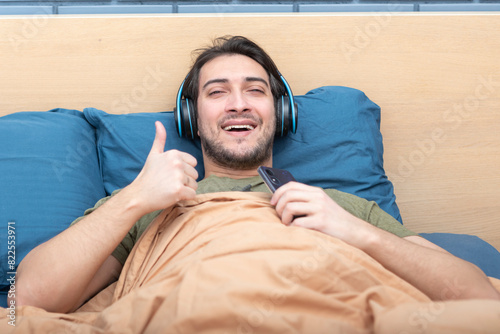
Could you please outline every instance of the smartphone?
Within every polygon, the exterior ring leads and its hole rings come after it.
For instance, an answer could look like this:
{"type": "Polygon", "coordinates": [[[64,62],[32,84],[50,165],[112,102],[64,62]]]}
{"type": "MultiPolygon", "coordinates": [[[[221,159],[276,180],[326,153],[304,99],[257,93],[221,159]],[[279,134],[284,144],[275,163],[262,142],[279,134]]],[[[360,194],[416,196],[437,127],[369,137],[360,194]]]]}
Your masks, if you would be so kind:
{"type": "Polygon", "coordinates": [[[273,168],[261,166],[257,169],[259,174],[265,182],[268,187],[273,194],[279,187],[291,181],[296,181],[295,179],[289,171],[281,169],[273,168]]]}

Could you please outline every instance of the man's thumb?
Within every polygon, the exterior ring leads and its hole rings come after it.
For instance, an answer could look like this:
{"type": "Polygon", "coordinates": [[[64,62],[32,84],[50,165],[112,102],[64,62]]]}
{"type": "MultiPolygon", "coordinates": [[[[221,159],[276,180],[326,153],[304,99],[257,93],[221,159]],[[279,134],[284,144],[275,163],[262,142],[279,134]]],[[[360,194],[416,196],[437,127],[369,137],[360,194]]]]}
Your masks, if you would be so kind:
{"type": "Polygon", "coordinates": [[[156,120],[155,125],[156,129],[156,133],[155,137],[150,153],[163,153],[164,151],[167,134],[165,128],[161,122],[156,120]]]}

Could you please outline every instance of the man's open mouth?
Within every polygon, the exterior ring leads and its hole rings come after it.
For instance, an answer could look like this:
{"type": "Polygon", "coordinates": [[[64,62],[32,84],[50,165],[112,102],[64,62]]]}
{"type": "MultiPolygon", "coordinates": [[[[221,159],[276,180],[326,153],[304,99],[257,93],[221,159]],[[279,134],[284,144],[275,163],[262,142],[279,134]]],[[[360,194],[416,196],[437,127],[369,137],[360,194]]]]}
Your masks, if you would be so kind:
{"type": "Polygon", "coordinates": [[[222,122],[221,126],[222,130],[228,133],[235,135],[242,135],[249,134],[256,129],[259,124],[258,122],[252,119],[248,118],[232,118],[222,122]]]}
{"type": "Polygon", "coordinates": [[[246,131],[250,131],[254,129],[255,127],[252,125],[228,125],[223,128],[224,131],[239,132],[246,131]]]}

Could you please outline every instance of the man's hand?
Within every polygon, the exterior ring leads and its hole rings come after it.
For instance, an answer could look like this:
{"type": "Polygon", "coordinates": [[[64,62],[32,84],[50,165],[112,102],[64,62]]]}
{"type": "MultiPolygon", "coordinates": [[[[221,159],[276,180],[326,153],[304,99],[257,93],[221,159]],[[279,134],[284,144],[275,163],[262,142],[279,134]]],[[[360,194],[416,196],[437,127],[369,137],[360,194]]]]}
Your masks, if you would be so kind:
{"type": "Polygon", "coordinates": [[[158,120],[155,124],[156,128],[156,135],[151,149],[143,168],[137,177],[127,188],[137,196],[138,201],[138,205],[142,207],[145,213],[152,212],[156,210],[167,208],[181,200],[192,199],[196,194],[198,173],[195,168],[197,161],[193,156],[187,153],[175,150],[164,151],[167,134],[163,125],[158,120]]]}
{"type": "Polygon", "coordinates": [[[297,226],[317,230],[335,237],[359,247],[356,243],[359,239],[363,226],[367,227],[367,223],[354,216],[341,207],[334,201],[320,188],[311,186],[296,182],[290,182],[277,189],[271,200],[271,204],[275,206],[278,214],[285,225],[297,226]]]}

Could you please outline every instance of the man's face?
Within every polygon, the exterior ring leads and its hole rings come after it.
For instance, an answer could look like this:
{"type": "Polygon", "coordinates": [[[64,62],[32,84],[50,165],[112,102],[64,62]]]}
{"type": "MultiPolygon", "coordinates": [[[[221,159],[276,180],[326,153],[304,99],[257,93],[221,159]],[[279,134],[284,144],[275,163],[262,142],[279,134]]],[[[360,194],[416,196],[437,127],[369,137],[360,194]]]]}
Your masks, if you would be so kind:
{"type": "Polygon", "coordinates": [[[270,88],[269,76],[262,66],[250,58],[242,55],[224,55],[211,60],[202,67],[199,78],[199,94],[197,102],[199,135],[206,158],[210,159],[219,166],[246,170],[255,168],[262,164],[271,157],[276,123],[273,95],[270,88]]]}

